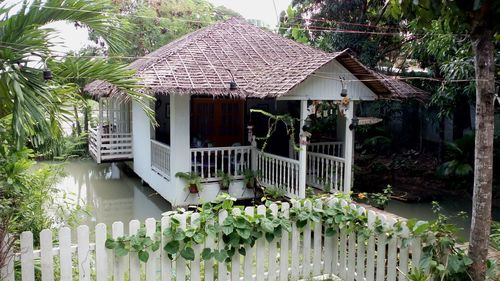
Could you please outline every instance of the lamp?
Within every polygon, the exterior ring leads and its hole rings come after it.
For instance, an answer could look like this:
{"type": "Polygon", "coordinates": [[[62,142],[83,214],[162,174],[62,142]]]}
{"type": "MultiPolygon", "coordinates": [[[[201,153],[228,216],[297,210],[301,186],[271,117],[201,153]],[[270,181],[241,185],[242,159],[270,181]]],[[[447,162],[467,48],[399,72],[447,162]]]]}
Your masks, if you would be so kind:
{"type": "Polygon", "coordinates": [[[349,129],[352,130],[356,128],[359,124],[359,117],[358,119],[355,115],[351,120],[351,124],[349,125],[349,129]]]}
{"type": "Polygon", "coordinates": [[[309,116],[304,120],[304,124],[302,128],[302,131],[307,132],[309,132],[311,129],[312,121],[310,117],[309,116]]]}
{"type": "Polygon", "coordinates": [[[44,62],[45,66],[43,72],[43,78],[45,81],[50,80],[54,77],[53,76],[51,70],[48,68],[47,61],[49,58],[50,57],[47,57],[44,62]]]}
{"type": "Polygon", "coordinates": [[[234,79],[234,77],[230,69],[226,69],[229,73],[231,77],[232,81],[229,82],[229,89],[232,90],[236,90],[237,88],[237,84],[234,79]]]}
{"type": "Polygon", "coordinates": [[[347,97],[347,90],[345,82],[345,77],[343,77],[339,76],[339,77],[342,87],[341,91],[340,96],[344,98],[345,97],[347,97]]]}

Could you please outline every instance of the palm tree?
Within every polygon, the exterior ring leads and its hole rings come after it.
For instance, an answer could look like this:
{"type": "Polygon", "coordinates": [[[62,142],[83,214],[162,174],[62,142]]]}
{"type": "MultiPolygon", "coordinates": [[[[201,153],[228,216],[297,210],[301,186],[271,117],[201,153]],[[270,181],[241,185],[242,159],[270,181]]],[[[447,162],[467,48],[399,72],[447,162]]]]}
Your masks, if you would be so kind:
{"type": "Polygon", "coordinates": [[[75,22],[92,30],[94,34],[103,38],[109,47],[110,54],[124,46],[124,21],[113,16],[112,7],[101,0],[50,0],[44,1],[36,0],[31,3],[24,2],[21,7],[0,5],[0,121],[7,122],[12,131],[13,140],[18,148],[22,147],[30,136],[54,137],[60,133],[58,121],[66,115],[70,114],[63,105],[74,99],[76,94],[81,94],[82,85],[98,78],[110,82],[136,99],[142,98],[135,92],[138,82],[130,77],[134,74],[123,65],[114,63],[111,67],[104,59],[67,58],[63,61],[56,59],[57,55],[50,49],[53,45],[49,39],[57,35],[55,30],[43,27],[49,23],[59,21],[75,22]],[[54,80],[47,80],[48,76],[47,65],[54,69],[54,80]],[[66,83],[73,83],[77,87],[72,87],[66,83]]]}

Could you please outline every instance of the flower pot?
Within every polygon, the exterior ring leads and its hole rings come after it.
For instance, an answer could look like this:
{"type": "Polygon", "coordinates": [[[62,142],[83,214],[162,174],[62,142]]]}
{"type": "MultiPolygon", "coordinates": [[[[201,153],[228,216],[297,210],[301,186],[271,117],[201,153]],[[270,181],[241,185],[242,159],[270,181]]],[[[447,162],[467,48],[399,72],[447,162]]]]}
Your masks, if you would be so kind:
{"type": "Polygon", "coordinates": [[[220,189],[224,191],[230,190],[229,189],[229,185],[225,186],[227,185],[220,184],[220,189]]]}
{"type": "Polygon", "coordinates": [[[247,181],[246,186],[247,188],[252,189],[255,187],[255,179],[250,179],[252,180],[247,181]]]}
{"type": "Polygon", "coordinates": [[[199,192],[198,188],[196,184],[193,184],[189,185],[189,192],[192,193],[199,193],[199,192]]]}

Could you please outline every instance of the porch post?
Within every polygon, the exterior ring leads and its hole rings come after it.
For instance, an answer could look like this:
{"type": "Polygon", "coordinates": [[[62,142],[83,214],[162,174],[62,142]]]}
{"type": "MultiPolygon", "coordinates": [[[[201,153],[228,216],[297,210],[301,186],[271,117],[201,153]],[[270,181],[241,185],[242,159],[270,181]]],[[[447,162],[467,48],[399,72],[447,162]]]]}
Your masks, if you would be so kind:
{"type": "Polygon", "coordinates": [[[354,114],[354,102],[350,100],[345,116],[345,123],[344,130],[345,134],[344,141],[344,157],[345,161],[344,182],[344,193],[349,193],[351,189],[352,183],[352,165],[353,161],[354,139],[354,129],[350,131],[349,126],[351,125],[354,114]]]}
{"type": "Polygon", "coordinates": [[[182,95],[170,94],[170,161],[171,165],[170,174],[170,178],[173,183],[174,188],[173,192],[177,193],[176,200],[178,202],[170,202],[174,205],[182,204],[181,199],[182,201],[185,183],[174,175],[178,172],[191,172],[190,131],[190,95],[182,95]]]}
{"type": "Polygon", "coordinates": [[[304,134],[303,128],[307,117],[307,100],[300,100],[300,124],[299,147],[300,145],[299,156],[299,198],[305,198],[306,181],[306,177],[307,145],[307,138],[304,134]]]}

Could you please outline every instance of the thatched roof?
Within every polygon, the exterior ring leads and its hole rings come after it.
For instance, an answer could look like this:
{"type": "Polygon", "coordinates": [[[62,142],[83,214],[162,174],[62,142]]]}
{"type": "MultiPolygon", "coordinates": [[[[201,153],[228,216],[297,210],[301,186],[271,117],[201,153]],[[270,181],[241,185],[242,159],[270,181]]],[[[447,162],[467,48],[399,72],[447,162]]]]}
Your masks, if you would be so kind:
{"type": "MultiPolygon", "coordinates": [[[[178,94],[207,94],[217,96],[225,95],[241,97],[278,97],[284,95],[307,78],[322,66],[335,59],[360,79],[376,94],[386,97],[404,98],[422,95],[424,92],[405,83],[376,73],[366,68],[347,51],[328,53],[294,41],[260,28],[237,18],[233,18],[226,21],[217,23],[184,36],[131,63],[130,67],[137,70],[137,75],[147,92],[178,94]],[[234,79],[237,85],[236,89],[230,89],[229,84],[234,79]]],[[[112,87],[108,82],[96,81],[86,86],[86,91],[95,97],[119,94],[118,90],[112,87]]]]}

